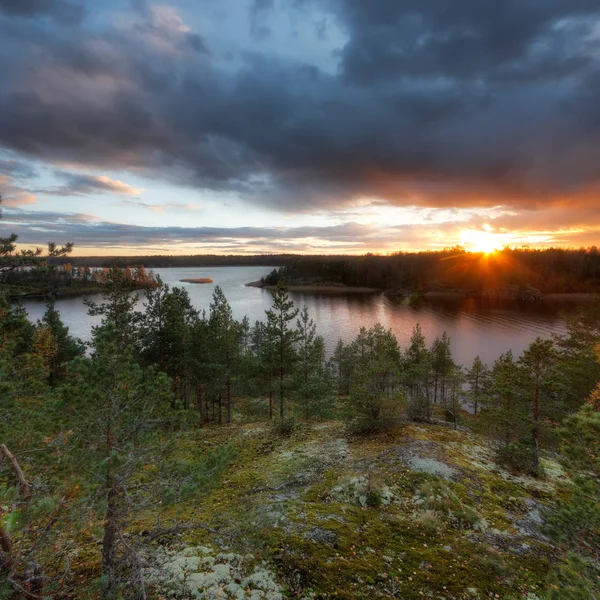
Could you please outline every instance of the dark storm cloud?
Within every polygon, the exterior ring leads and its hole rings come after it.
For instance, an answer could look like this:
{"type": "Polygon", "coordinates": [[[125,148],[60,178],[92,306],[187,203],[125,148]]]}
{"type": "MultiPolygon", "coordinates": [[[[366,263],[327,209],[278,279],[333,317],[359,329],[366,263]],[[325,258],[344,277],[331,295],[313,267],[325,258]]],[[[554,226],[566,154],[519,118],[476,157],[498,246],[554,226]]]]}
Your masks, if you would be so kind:
{"type": "Polygon", "coordinates": [[[40,16],[49,16],[57,20],[69,24],[75,24],[80,22],[84,15],[84,10],[81,4],[64,0],[0,0],[0,15],[3,13],[8,16],[12,16],[28,18],[34,18],[40,16]]]}
{"type": "MultiPolygon", "coordinates": [[[[252,201],[284,210],[339,206],[365,196],[405,205],[448,206],[496,205],[533,206],[566,202],[571,195],[585,194],[597,184],[600,155],[600,27],[600,3],[596,0],[488,1],[476,0],[319,0],[303,0],[303,11],[319,8],[344,28],[349,40],[340,51],[339,71],[333,74],[313,65],[250,52],[239,55],[240,67],[224,66],[208,49],[201,32],[191,32],[172,8],[137,2],[137,20],[129,30],[78,31],[66,38],[41,28],[34,20],[26,27],[0,21],[0,61],[15,57],[0,93],[0,145],[45,159],[78,162],[87,166],[130,168],[144,174],[199,188],[233,191],[252,201]]],[[[273,7],[269,0],[255,0],[250,9],[250,25],[262,23],[273,7]]]]}
{"type": "Polygon", "coordinates": [[[389,77],[407,76],[455,78],[463,81],[482,77],[489,83],[518,83],[549,78],[560,78],[590,64],[593,59],[587,54],[585,37],[593,31],[599,8],[597,0],[545,0],[541,2],[526,0],[504,0],[497,2],[474,0],[375,0],[369,3],[358,0],[331,0],[332,5],[337,7],[350,32],[350,40],[343,52],[344,75],[363,84],[389,77]]]}

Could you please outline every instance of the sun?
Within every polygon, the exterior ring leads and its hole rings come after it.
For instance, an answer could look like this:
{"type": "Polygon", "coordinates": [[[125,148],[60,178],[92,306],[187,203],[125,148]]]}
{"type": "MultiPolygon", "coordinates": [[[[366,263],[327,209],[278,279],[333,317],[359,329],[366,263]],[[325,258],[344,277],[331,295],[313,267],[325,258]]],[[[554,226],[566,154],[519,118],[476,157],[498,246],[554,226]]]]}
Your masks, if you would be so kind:
{"type": "Polygon", "coordinates": [[[468,252],[480,252],[488,254],[493,253],[501,247],[501,236],[488,231],[478,230],[462,230],[460,235],[461,235],[462,244],[468,252]]]}

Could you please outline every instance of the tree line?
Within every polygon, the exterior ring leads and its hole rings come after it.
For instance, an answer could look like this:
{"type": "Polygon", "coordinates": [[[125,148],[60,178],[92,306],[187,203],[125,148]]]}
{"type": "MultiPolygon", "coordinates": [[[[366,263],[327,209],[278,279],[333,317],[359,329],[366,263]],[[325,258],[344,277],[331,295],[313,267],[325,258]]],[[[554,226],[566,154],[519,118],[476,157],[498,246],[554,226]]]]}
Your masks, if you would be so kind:
{"type": "MultiPolygon", "coordinates": [[[[409,420],[473,428],[490,437],[499,462],[516,472],[543,477],[543,450],[561,450],[570,477],[546,518],[548,535],[571,550],[567,563],[556,568],[546,599],[591,597],[588,575],[600,550],[600,305],[592,302],[567,320],[567,335],[549,340],[538,339],[518,358],[506,352],[488,367],[477,357],[470,366],[457,365],[452,357],[450,338],[445,333],[428,345],[418,325],[403,349],[391,331],[379,324],[361,330],[351,343],[338,342],[330,357],[307,309],[296,307],[282,284],[274,290],[272,304],[262,321],[236,320],[221,289],[216,285],[211,304],[201,312],[193,307],[185,290],[157,282],[144,291],[144,311],[138,311],[128,272],[115,266],[104,272],[103,300],[89,303],[89,313],[101,318],[87,345],[69,335],[51,298],[41,321],[30,323],[23,308],[0,297],[0,598],[66,597],[73,589],[73,561],[90,571],[90,594],[97,592],[106,600],[121,597],[147,598],[145,570],[148,545],[194,527],[209,527],[200,520],[163,519],[162,508],[198,499],[235,457],[235,451],[225,443],[207,455],[179,457],[188,432],[199,427],[226,427],[234,421],[272,421],[274,435],[287,435],[300,420],[345,419],[350,435],[368,435],[396,427],[409,420]],[[143,532],[130,528],[142,514],[146,518],[143,532]],[[84,560],[78,550],[84,545],[91,557],[84,560]]],[[[14,237],[0,239],[5,265],[15,264],[14,237]]],[[[16,257],[35,267],[43,257],[41,252],[16,257]]]]}
{"type": "MultiPolygon", "coordinates": [[[[32,599],[59,587],[69,577],[63,572],[70,543],[58,525],[62,519],[87,519],[94,513],[102,528],[100,589],[104,598],[113,598],[124,582],[143,584],[143,552],[123,535],[132,517],[155,493],[169,503],[196,492],[231,458],[226,447],[211,459],[212,466],[169,466],[169,444],[155,442],[167,432],[172,440],[189,427],[226,425],[235,420],[273,420],[275,435],[292,431],[296,420],[346,418],[350,434],[363,435],[394,427],[406,419],[459,426],[467,424],[496,440],[497,460],[512,469],[538,476],[543,472],[541,449],[557,448],[566,429],[575,458],[581,462],[598,459],[577,448],[577,436],[590,435],[598,424],[599,368],[596,345],[600,339],[600,308],[594,303],[568,322],[568,335],[552,340],[537,339],[518,359],[508,351],[488,367],[478,358],[465,368],[452,360],[451,341],[445,333],[428,346],[418,324],[406,348],[381,324],[362,329],[351,343],[338,342],[330,358],[306,307],[298,310],[281,284],[273,293],[272,305],[262,321],[235,320],[223,292],[217,285],[207,312],[194,309],[185,290],[162,283],[145,291],[145,310],[139,311],[123,270],[114,267],[106,275],[109,282],[100,303],[89,302],[89,312],[102,318],[87,346],[70,336],[51,300],[41,321],[31,324],[22,308],[0,299],[0,393],[3,417],[0,438],[7,441],[5,455],[11,456],[10,444],[33,446],[51,443],[48,459],[70,472],[71,485],[59,484],[56,472],[43,483],[2,488],[14,507],[0,521],[0,567],[10,585],[32,599]],[[42,567],[52,553],[56,560],[52,574],[42,567]],[[12,535],[29,540],[18,545],[12,542],[12,535]]],[[[565,502],[556,526],[561,535],[575,535],[574,529],[589,539],[580,513],[573,515],[573,505],[565,502]]],[[[585,498],[588,507],[599,491],[585,477],[570,493],[585,498]]],[[[166,531],[157,526],[149,539],[166,531]]]]}
{"type": "Polygon", "coordinates": [[[490,254],[467,252],[460,246],[439,251],[431,251],[411,253],[397,253],[387,256],[369,254],[361,256],[311,256],[299,257],[275,270],[263,280],[265,284],[275,285],[280,281],[286,284],[320,282],[341,283],[350,286],[372,287],[384,290],[398,289],[414,291],[445,290],[461,290],[473,295],[503,296],[512,289],[516,291],[532,288],[547,293],[597,292],[600,288],[600,254],[596,247],[574,250],[558,248],[540,249],[506,249],[490,254]]]}

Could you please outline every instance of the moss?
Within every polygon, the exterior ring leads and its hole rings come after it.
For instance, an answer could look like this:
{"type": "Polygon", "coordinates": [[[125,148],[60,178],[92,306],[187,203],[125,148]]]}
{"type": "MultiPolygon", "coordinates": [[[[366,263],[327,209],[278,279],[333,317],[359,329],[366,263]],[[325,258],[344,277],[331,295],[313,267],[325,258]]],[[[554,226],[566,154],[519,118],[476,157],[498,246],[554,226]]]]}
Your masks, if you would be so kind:
{"type": "MultiPolygon", "coordinates": [[[[176,459],[196,465],[222,445],[228,445],[236,451],[215,486],[177,506],[161,508],[162,521],[199,519],[210,525],[210,529],[189,530],[181,539],[189,544],[205,544],[239,554],[253,554],[258,562],[265,561],[277,576],[277,581],[288,598],[401,598],[408,600],[427,597],[451,600],[512,595],[521,599],[528,591],[535,592],[547,576],[552,551],[543,540],[518,532],[517,522],[530,511],[531,502],[545,501],[555,484],[542,481],[548,488],[533,487],[531,481],[508,477],[493,461],[493,452],[477,434],[436,426],[405,425],[370,437],[348,438],[341,422],[295,427],[289,436],[274,436],[268,424],[258,423],[201,429],[181,435],[176,442],[176,459]],[[405,456],[411,455],[438,460],[454,472],[451,478],[412,470],[405,456]],[[523,560],[520,551],[527,552],[531,559],[523,560]]],[[[76,563],[76,573],[98,571],[91,554],[76,563]]],[[[132,532],[146,527],[152,514],[132,525],[132,532]]]]}

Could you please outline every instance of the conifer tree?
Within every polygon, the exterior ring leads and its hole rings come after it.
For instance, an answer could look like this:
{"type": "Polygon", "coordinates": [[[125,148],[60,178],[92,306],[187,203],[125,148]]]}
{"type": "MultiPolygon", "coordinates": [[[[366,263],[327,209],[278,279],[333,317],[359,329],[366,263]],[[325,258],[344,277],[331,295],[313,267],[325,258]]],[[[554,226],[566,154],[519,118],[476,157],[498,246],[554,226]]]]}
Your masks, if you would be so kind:
{"type": "MultiPolygon", "coordinates": [[[[79,463],[78,469],[90,472],[94,479],[93,505],[102,524],[103,536],[101,549],[102,559],[102,597],[108,600],[118,596],[120,582],[130,579],[137,569],[137,558],[123,538],[124,528],[136,507],[140,505],[147,493],[147,486],[139,486],[136,480],[143,465],[157,461],[156,449],[150,440],[160,423],[170,400],[170,385],[166,375],[139,366],[134,359],[132,346],[120,347],[119,336],[114,323],[108,323],[95,330],[91,358],[78,363],[75,370],[77,397],[73,394],[72,406],[77,415],[75,436],[78,447],[74,460],[79,463]]],[[[144,582],[134,575],[138,587],[144,582]]]]}
{"type": "Polygon", "coordinates": [[[298,333],[292,325],[298,314],[298,309],[294,308],[294,302],[289,298],[284,284],[278,284],[277,289],[272,293],[273,301],[271,309],[267,310],[266,338],[270,357],[276,369],[278,380],[279,402],[279,416],[282,420],[285,414],[284,401],[286,377],[293,374],[296,365],[297,355],[295,348],[298,337],[298,333]]]}
{"type": "Polygon", "coordinates": [[[400,383],[400,352],[397,341],[391,330],[386,330],[379,322],[370,329],[362,328],[351,346],[354,366],[350,391],[351,416],[355,419],[354,427],[359,431],[368,431],[389,425],[394,422],[397,410],[402,399],[399,389],[400,383]]]}
{"type": "Polygon", "coordinates": [[[88,314],[92,316],[102,316],[101,325],[92,328],[93,333],[101,327],[110,323],[114,330],[115,342],[119,350],[123,350],[128,346],[134,347],[138,342],[139,325],[141,316],[135,309],[139,298],[137,294],[132,294],[129,282],[125,277],[122,270],[115,266],[106,270],[104,276],[106,283],[106,288],[102,295],[103,302],[99,304],[92,301],[86,301],[89,308],[88,314]]]}
{"type": "Polygon", "coordinates": [[[350,347],[344,344],[340,338],[337,343],[328,365],[331,376],[335,382],[337,387],[337,393],[342,396],[349,394],[353,367],[350,347]]]}
{"type": "Polygon", "coordinates": [[[473,414],[477,417],[480,402],[485,393],[486,388],[489,384],[489,377],[490,375],[488,367],[482,362],[479,356],[476,356],[472,364],[471,368],[466,371],[466,380],[469,385],[469,391],[468,396],[472,406],[473,406],[473,414]]]}
{"type": "Polygon", "coordinates": [[[318,411],[319,407],[323,407],[324,402],[328,399],[328,389],[325,365],[325,348],[323,338],[316,333],[316,326],[313,320],[309,315],[308,309],[305,305],[300,313],[297,323],[298,337],[297,347],[298,353],[298,380],[297,390],[300,397],[305,420],[308,420],[314,411],[318,411]]]}
{"type": "Polygon", "coordinates": [[[522,399],[522,386],[521,375],[518,365],[514,360],[512,352],[508,351],[500,356],[494,363],[491,373],[491,382],[488,392],[483,399],[483,403],[481,415],[491,435],[498,438],[503,444],[504,450],[508,448],[512,440],[523,434],[527,417],[526,407],[522,399]]]}
{"type": "Polygon", "coordinates": [[[437,337],[434,341],[431,348],[431,361],[434,374],[434,402],[440,401],[445,404],[446,396],[446,390],[447,378],[451,372],[454,365],[452,358],[450,340],[448,334],[444,331],[441,338],[437,337]]]}
{"type": "Polygon", "coordinates": [[[217,285],[214,291],[208,321],[208,329],[210,338],[215,390],[218,398],[218,422],[222,423],[222,402],[224,397],[226,412],[226,422],[230,424],[232,415],[232,396],[231,392],[232,364],[235,358],[238,332],[237,325],[233,318],[231,308],[221,288],[217,285]]]}
{"type": "Polygon", "coordinates": [[[553,370],[556,363],[556,354],[552,340],[544,340],[538,337],[524,352],[519,362],[525,376],[524,380],[529,394],[530,412],[529,422],[530,427],[532,458],[532,471],[537,473],[539,469],[539,448],[540,430],[543,416],[549,414],[547,403],[552,401],[551,381],[553,377],[553,370]]]}
{"type": "Polygon", "coordinates": [[[62,321],[58,312],[55,307],[55,302],[54,298],[50,298],[47,303],[47,307],[42,319],[38,322],[38,326],[47,327],[51,332],[57,348],[50,365],[49,380],[51,385],[55,385],[63,376],[66,364],[84,353],[85,347],[82,341],[69,335],[69,329],[62,321]]]}
{"type": "Polygon", "coordinates": [[[417,323],[413,330],[409,346],[405,349],[403,364],[405,386],[406,386],[409,404],[409,413],[412,418],[429,420],[431,416],[430,375],[432,364],[432,358],[427,346],[419,324],[417,323]]]}

